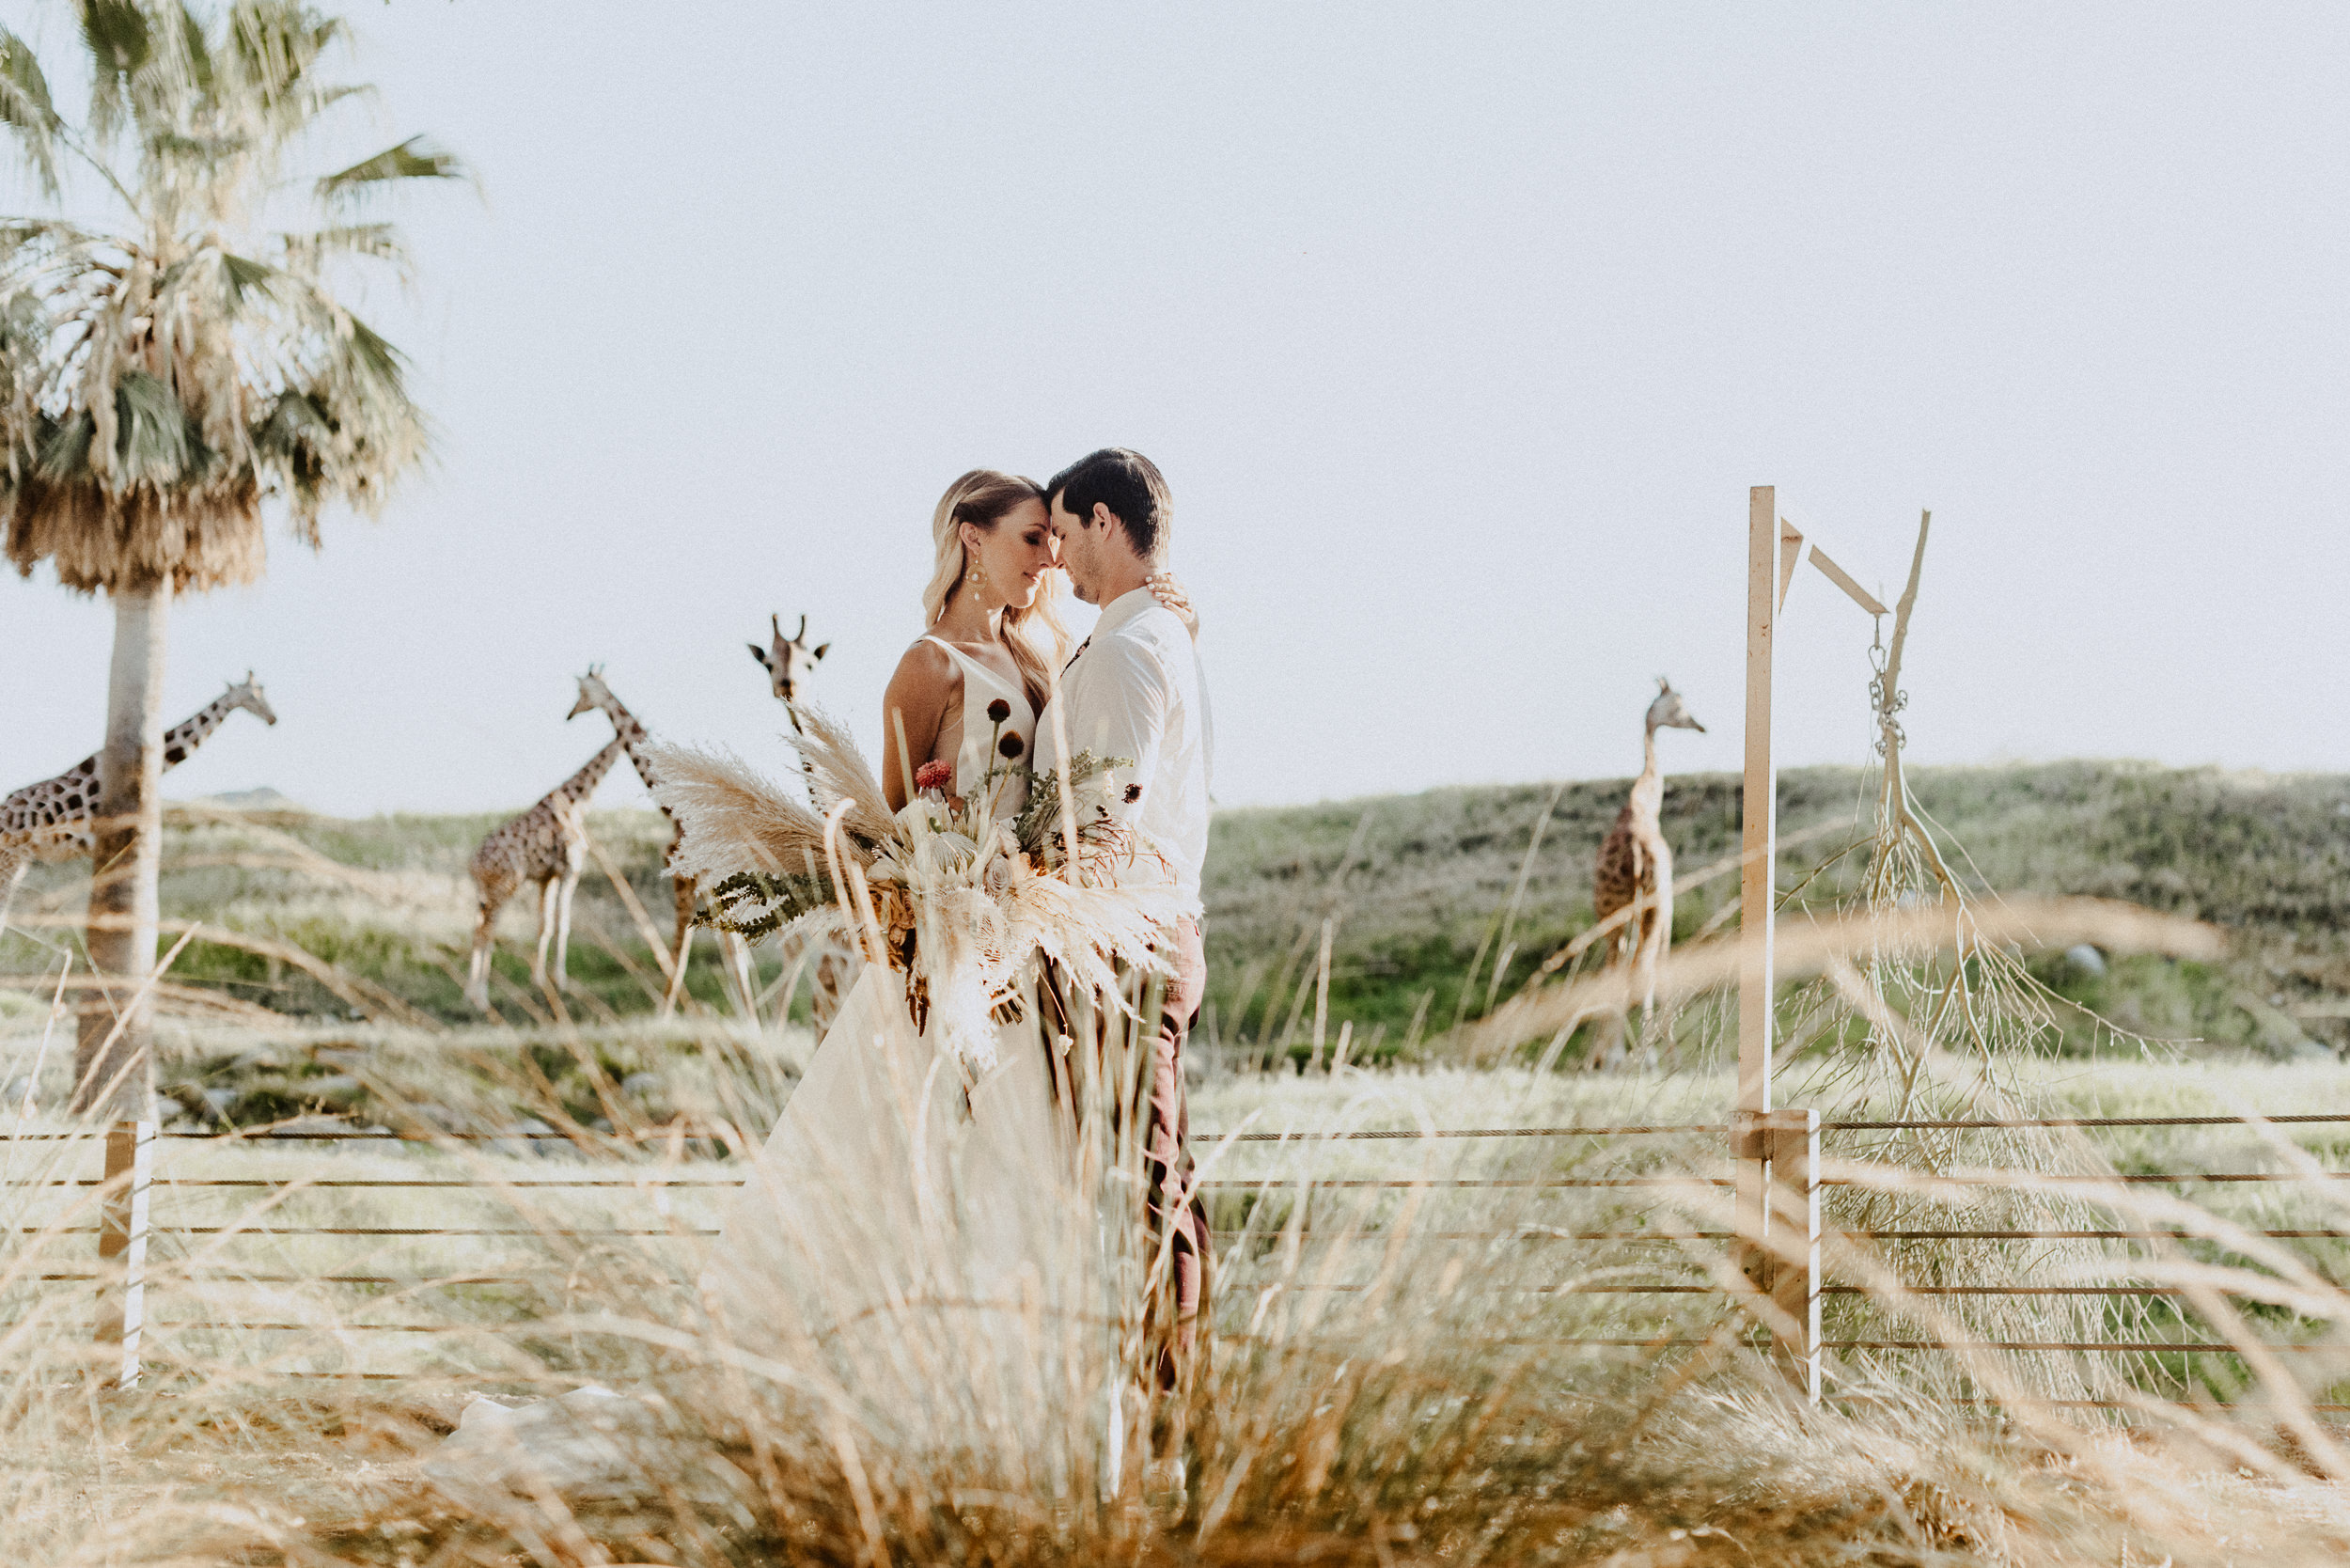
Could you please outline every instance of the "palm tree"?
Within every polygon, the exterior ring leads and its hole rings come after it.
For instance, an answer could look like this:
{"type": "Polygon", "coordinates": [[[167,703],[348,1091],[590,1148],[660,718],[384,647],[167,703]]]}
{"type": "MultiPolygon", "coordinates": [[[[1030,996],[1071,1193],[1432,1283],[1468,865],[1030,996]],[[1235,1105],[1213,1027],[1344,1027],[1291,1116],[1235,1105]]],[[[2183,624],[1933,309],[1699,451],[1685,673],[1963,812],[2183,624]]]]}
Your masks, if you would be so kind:
{"type": "Polygon", "coordinates": [[[295,536],[316,548],[321,510],[335,502],[370,512],[426,453],[427,421],[405,389],[401,356],[337,299],[335,286],[352,267],[384,262],[407,274],[399,233],[366,212],[368,197],[401,180],[462,177],[455,158],[414,138],[324,178],[297,179],[290,168],[331,110],[367,89],[320,81],[321,57],[345,35],[342,24],[292,0],[241,0],[221,13],[154,0],[81,0],[75,8],[90,88],[81,124],[61,115],[32,48],[0,28],[0,114],[48,213],[0,220],[0,543],[23,575],[47,561],[65,588],[110,598],[116,619],[101,774],[110,816],[98,834],[88,916],[87,955],[105,984],[81,1016],[74,1105],[140,1115],[150,1095],[149,1000],[141,990],[155,964],[160,838],[161,690],[170,599],[258,579],[265,566],[264,516],[284,516],[295,536]]]}

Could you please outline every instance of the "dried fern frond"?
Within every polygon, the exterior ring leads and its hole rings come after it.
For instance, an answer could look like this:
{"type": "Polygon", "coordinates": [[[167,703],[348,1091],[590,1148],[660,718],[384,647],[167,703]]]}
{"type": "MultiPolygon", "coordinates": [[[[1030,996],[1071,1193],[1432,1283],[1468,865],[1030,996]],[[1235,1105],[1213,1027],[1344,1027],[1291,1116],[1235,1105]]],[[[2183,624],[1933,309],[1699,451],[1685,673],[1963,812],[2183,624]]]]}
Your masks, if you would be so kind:
{"type": "Polygon", "coordinates": [[[895,815],[880,784],[845,725],[814,703],[795,703],[801,732],[786,737],[802,757],[813,797],[824,809],[845,798],[852,806],[842,823],[848,833],[872,843],[897,836],[895,815]]]}
{"type": "Polygon", "coordinates": [[[1198,917],[1199,902],[1167,879],[1088,886],[1049,875],[1017,876],[1000,901],[1012,944],[1043,951],[1086,988],[1120,1006],[1117,962],[1137,968],[1165,967],[1154,949],[1181,920],[1198,917]]]}
{"type": "MultiPolygon", "coordinates": [[[[648,750],[656,778],[655,800],[679,823],[682,838],[671,860],[672,871],[717,882],[744,873],[795,876],[826,862],[825,821],[802,801],[774,785],[732,754],[674,745],[654,745],[648,750]]],[[[867,857],[861,845],[843,835],[839,849],[861,862],[867,857]]]]}

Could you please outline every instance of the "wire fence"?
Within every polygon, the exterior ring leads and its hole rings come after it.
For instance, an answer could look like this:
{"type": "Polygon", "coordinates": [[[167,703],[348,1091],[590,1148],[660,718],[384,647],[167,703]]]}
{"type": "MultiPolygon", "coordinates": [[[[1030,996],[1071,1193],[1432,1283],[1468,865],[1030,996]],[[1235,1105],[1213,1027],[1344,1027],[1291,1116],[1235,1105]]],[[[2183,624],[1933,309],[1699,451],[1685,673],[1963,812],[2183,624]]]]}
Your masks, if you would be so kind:
{"type": "MultiPolygon", "coordinates": [[[[2242,1258],[2247,1247],[2290,1244],[2328,1279],[2350,1262],[2344,1138],[2305,1148],[2282,1129],[2350,1128],[2350,1114],[1832,1121],[1781,1112],[1771,1133],[1730,1122],[1198,1132],[1222,1270],[1240,1281],[1279,1253],[1375,1251],[1409,1200],[1420,1238],[1544,1260],[1496,1280],[1529,1304],[1528,1343],[1653,1354],[1734,1337],[1786,1356],[1816,1391],[1824,1365],[1924,1353],[2118,1358],[2136,1380],[2111,1397],[2049,1398],[2057,1406],[2125,1409],[2154,1394],[2217,1403],[2211,1358],[2239,1358],[2241,1340],[2209,1325],[2197,1286],[2175,1278],[2177,1256],[2242,1258]],[[2145,1150],[2089,1170],[1976,1167],[1954,1158],[1967,1135],[2036,1131],[2110,1139],[2199,1129],[2243,1133],[2225,1168],[2144,1167],[2145,1150]],[[2046,1199],[2034,1223],[1966,1218],[1970,1194],[2046,1199]],[[1888,1295],[1950,1310],[2017,1309],[1920,1328],[1888,1295]],[[1853,1247],[1877,1258],[1880,1278],[1839,1277],[1853,1247]],[[2196,1202],[2201,1217],[2149,1212],[2138,1195],[2196,1202]],[[1939,1137],[1931,1157],[1893,1160],[1899,1141],[1939,1137]],[[2063,1244],[2106,1250],[2058,1260],[2063,1244]],[[1830,1159],[1848,1141],[1863,1158],[1830,1159]],[[2079,1278],[2082,1255],[2105,1277],[2079,1278]]],[[[18,1259],[0,1289],[0,1316],[19,1324],[39,1309],[58,1326],[122,1346],[124,1376],[227,1357],[292,1376],[431,1377],[479,1367],[434,1350],[378,1354],[373,1337],[412,1346],[526,1332],[556,1275],[584,1249],[620,1244],[689,1278],[742,1168],[670,1127],[630,1138],[536,1130],[410,1134],[360,1128],[182,1132],[122,1123],[102,1135],[49,1131],[0,1137],[103,1167],[47,1172],[7,1183],[18,1259]],[[382,1157],[412,1168],[349,1169],[347,1162],[382,1157]],[[66,1286],[80,1311],[58,1311],[66,1286]]],[[[2254,1313],[2262,1348],[2318,1366],[2317,1388],[2341,1393],[2350,1347],[2329,1323],[2270,1305],[2254,1313]]],[[[1342,1293],[1369,1287],[1336,1264],[1291,1288],[1342,1293]]]]}

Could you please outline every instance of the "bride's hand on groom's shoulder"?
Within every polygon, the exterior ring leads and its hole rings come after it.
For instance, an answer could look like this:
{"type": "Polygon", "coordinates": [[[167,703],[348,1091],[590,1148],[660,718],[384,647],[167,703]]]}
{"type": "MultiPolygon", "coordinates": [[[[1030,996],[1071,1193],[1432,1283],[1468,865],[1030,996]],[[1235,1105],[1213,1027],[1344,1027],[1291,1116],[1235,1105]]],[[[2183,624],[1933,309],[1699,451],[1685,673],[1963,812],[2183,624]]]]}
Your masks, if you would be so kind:
{"type": "Polygon", "coordinates": [[[1170,572],[1163,570],[1150,576],[1147,586],[1155,599],[1183,621],[1196,641],[1200,630],[1200,619],[1179,579],[1170,572]]]}

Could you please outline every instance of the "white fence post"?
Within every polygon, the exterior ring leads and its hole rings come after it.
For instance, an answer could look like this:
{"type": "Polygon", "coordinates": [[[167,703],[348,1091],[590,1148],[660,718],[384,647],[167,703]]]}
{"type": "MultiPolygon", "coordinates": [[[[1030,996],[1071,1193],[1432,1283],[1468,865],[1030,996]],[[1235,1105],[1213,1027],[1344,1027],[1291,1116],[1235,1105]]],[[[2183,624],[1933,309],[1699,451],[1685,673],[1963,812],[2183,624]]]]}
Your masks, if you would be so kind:
{"type": "Polygon", "coordinates": [[[153,1151],[159,1124],[154,1121],[117,1121],[107,1129],[99,1249],[99,1308],[95,1338],[102,1346],[118,1346],[120,1358],[115,1384],[122,1388],[135,1388],[142,1372],[141,1355],[144,1317],[144,1283],[153,1151]]]}
{"type": "Polygon", "coordinates": [[[1760,1316],[1771,1333],[1775,1357],[1808,1400],[1817,1402],[1821,1389],[1821,1232],[1819,1168],[1819,1117],[1816,1109],[1738,1112],[1733,1121],[1733,1147],[1742,1183],[1749,1169],[1756,1174],[1763,1198],[1754,1228],[1740,1230],[1740,1263],[1760,1316]]]}

